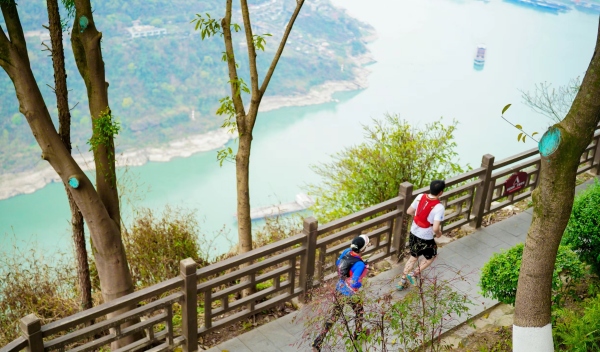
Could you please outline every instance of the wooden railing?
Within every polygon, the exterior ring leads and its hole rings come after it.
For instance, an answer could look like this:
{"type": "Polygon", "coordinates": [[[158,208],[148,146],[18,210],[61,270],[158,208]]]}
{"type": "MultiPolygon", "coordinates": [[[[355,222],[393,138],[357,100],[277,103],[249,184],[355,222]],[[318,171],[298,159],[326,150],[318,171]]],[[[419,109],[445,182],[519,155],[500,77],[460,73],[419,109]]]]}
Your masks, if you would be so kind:
{"type": "MultiPolygon", "coordinates": [[[[320,225],[311,217],[305,219],[303,233],[199,269],[191,258],[181,261],[180,276],[43,326],[34,313],[20,320],[22,336],[0,349],[0,352],[27,351],[87,351],[96,350],[124,337],[142,332],[145,337],[118,350],[133,351],[144,349],[155,351],[171,350],[180,345],[186,351],[197,351],[198,338],[216,329],[224,327],[305,294],[311,289],[336,276],[334,262],[352,238],[360,234],[367,234],[373,244],[366,253],[372,262],[398,254],[404,249],[408,225],[406,210],[417,195],[428,190],[424,188],[413,191],[413,186],[406,182],[401,185],[398,196],[387,201],[326,224],[320,225]],[[129,308],[125,313],[92,324],[93,320],[124,309],[129,308]],[[242,291],[253,288],[253,293],[242,298],[242,291]],[[181,324],[175,327],[174,316],[181,317],[181,324]]],[[[537,184],[540,166],[539,152],[534,149],[494,163],[494,156],[484,154],[481,167],[445,181],[448,189],[441,198],[447,210],[444,222],[444,234],[469,223],[474,228],[480,227],[483,217],[529,196],[537,184]],[[517,171],[527,172],[526,188],[503,197],[505,178],[517,171]]],[[[581,157],[578,174],[592,170],[596,175],[600,174],[600,125],[591,143],[581,157]]]]}

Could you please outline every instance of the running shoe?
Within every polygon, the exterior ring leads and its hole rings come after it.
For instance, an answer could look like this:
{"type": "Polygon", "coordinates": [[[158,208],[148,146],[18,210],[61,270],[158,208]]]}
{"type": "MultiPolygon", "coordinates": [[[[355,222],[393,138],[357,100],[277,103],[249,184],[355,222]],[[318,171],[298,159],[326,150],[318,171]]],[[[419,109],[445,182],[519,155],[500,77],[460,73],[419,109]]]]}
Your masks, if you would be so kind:
{"type": "Polygon", "coordinates": [[[408,287],[408,283],[405,278],[403,278],[400,280],[401,281],[397,283],[396,288],[401,291],[402,290],[403,290],[408,287]]]}
{"type": "Polygon", "coordinates": [[[414,273],[410,273],[412,274],[407,274],[407,279],[410,283],[410,284],[414,286],[415,284],[416,286],[416,278],[414,277],[414,273]]]}

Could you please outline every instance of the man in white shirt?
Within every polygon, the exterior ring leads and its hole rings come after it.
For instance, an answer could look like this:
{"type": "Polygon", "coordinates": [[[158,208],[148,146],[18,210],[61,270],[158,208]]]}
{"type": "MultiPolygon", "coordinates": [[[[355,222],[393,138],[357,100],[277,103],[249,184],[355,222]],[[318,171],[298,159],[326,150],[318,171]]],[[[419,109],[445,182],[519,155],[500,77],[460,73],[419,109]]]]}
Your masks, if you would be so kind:
{"type": "Polygon", "coordinates": [[[442,235],[441,224],[444,218],[445,209],[439,199],[445,188],[445,182],[441,180],[433,180],[430,185],[430,194],[419,194],[408,209],[406,214],[414,216],[411,227],[409,241],[409,247],[411,256],[405,266],[401,280],[397,285],[397,289],[401,290],[407,287],[409,281],[411,285],[416,285],[416,279],[424,269],[431,265],[437,255],[437,245],[434,239],[442,235]],[[426,259],[419,264],[417,269],[413,271],[414,266],[418,263],[418,259],[421,255],[426,259]]]}

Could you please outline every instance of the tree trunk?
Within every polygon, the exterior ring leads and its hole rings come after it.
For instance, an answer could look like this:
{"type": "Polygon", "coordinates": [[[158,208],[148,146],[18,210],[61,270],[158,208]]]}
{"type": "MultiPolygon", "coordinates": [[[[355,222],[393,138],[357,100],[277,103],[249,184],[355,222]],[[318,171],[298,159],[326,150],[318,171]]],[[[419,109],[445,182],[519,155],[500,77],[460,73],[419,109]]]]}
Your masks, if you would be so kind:
{"type": "MultiPolygon", "coordinates": [[[[249,171],[250,153],[252,137],[251,133],[246,132],[240,133],[238,151],[236,157],[237,205],[238,237],[238,250],[239,254],[248,252],[252,250],[252,233],[250,211],[249,176],[249,171]]],[[[243,297],[247,297],[257,291],[254,286],[246,289],[242,293],[243,297]]],[[[246,282],[250,281],[250,276],[240,278],[242,282],[246,282]]],[[[250,265],[250,263],[240,265],[240,270],[250,265]]]]}
{"type": "MultiPolygon", "coordinates": [[[[75,0],[76,13],[71,38],[72,47],[78,69],[85,83],[88,95],[90,116],[92,117],[93,134],[96,138],[99,132],[97,128],[99,119],[111,114],[108,102],[108,83],[105,79],[105,69],[102,54],[101,45],[102,33],[98,32],[95,26],[90,0],[75,0]]],[[[93,151],[96,168],[96,187],[98,194],[110,217],[119,230],[119,241],[121,245],[122,259],[127,270],[129,280],[123,292],[118,292],[117,295],[107,294],[102,290],[105,302],[133,292],[134,288],[128,268],[120,232],[120,225],[121,221],[115,164],[115,156],[114,137],[111,133],[103,136],[108,139],[107,143],[98,145],[93,151]]],[[[122,339],[111,344],[111,349],[118,349],[142,337],[141,332],[122,339]]],[[[134,307],[128,307],[113,313],[109,314],[108,318],[124,313],[134,307]]],[[[136,324],[136,320],[123,325],[122,328],[136,324]]],[[[91,244],[96,249],[95,239],[91,244]]]]}
{"type": "Polygon", "coordinates": [[[580,158],[593,136],[595,128],[600,120],[600,25],[595,51],[578,93],[569,112],[563,121],[551,127],[544,135],[539,144],[541,159],[541,167],[538,185],[532,196],[534,205],[533,219],[527,235],[520,272],[517,291],[513,332],[513,351],[553,351],[551,319],[551,283],[557,252],[564,230],[569,219],[574,199],[575,178],[580,158]]]}
{"type": "Polygon", "coordinates": [[[83,216],[79,210],[67,186],[66,188],[72,213],[71,221],[72,227],[72,236],[74,243],[77,265],[78,282],[79,284],[81,299],[81,306],[82,310],[93,308],[93,301],[91,291],[91,283],[88,259],[85,236],[83,216]]]}
{"type": "MultiPolygon", "coordinates": [[[[62,141],[70,154],[72,152],[70,136],[71,119],[68,102],[67,77],[64,62],[64,49],[62,43],[62,30],[59,11],[58,0],[47,0],[47,4],[49,23],[49,29],[52,47],[51,49],[54,72],[55,87],[54,87],[57,103],[59,122],[59,134],[62,141]]],[[[77,268],[82,310],[91,308],[93,304],[91,294],[91,285],[87,253],[84,229],[83,217],[76,204],[72,196],[68,185],[64,184],[71,212],[72,235],[73,239],[77,263],[77,268]]]]}
{"type": "MultiPolygon", "coordinates": [[[[102,33],[98,32],[94,23],[90,0],[75,0],[76,13],[71,38],[72,47],[78,69],[86,86],[89,102],[89,108],[95,135],[97,135],[97,120],[103,115],[111,113],[108,102],[108,84],[105,80],[105,71],[101,48],[102,33]]],[[[113,136],[108,134],[108,145],[101,144],[93,150],[96,167],[96,189],[111,218],[120,228],[120,216],[118,192],[116,183],[115,162],[115,152],[113,136]]]]}
{"type": "Polygon", "coordinates": [[[250,211],[249,176],[250,151],[252,138],[252,133],[247,133],[240,134],[238,151],[236,157],[236,170],[237,192],[237,216],[238,226],[239,248],[239,253],[245,253],[252,250],[252,235],[250,211]]]}
{"type": "Polygon", "coordinates": [[[226,8],[225,15],[221,22],[222,31],[225,46],[232,102],[235,111],[236,125],[239,135],[239,143],[236,160],[237,208],[238,234],[238,253],[245,253],[252,250],[252,234],[250,212],[249,177],[250,150],[253,137],[252,133],[256,120],[260,103],[280,58],[294,23],[305,0],[297,0],[295,9],[287,25],[273,59],[260,88],[256,58],[256,50],[247,0],[239,0],[241,9],[249,63],[250,85],[251,98],[247,114],[246,114],[240,91],[238,75],[231,30],[232,0],[226,0],[226,8]]]}
{"type": "Polygon", "coordinates": [[[78,179],[78,187],[70,189],[72,196],[88,225],[94,248],[94,252],[103,296],[106,302],[133,292],[133,286],[118,225],[110,216],[100,197],[87,177],[65,147],[53,124],[30,66],[25,39],[14,0],[4,0],[0,4],[10,39],[10,41],[0,26],[0,64],[13,82],[19,102],[20,112],[25,116],[35,138],[42,150],[42,158],[49,162],[64,183],[68,185],[69,179],[78,179]]]}

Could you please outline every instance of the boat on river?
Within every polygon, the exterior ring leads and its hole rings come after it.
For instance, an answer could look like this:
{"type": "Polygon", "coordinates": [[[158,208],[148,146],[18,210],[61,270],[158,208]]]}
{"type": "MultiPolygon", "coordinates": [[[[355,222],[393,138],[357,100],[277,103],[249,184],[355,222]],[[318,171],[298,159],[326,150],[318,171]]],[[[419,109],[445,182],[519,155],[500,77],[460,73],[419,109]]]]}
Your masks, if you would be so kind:
{"type": "MultiPolygon", "coordinates": [[[[251,209],[250,214],[251,220],[259,220],[263,219],[292,213],[308,209],[311,206],[315,203],[313,199],[309,195],[302,193],[297,194],[294,202],[280,204],[262,207],[255,208],[251,209]]],[[[237,212],[233,215],[237,220],[237,212]]]]}
{"type": "Polygon", "coordinates": [[[474,66],[477,68],[482,68],[485,63],[486,47],[486,46],[482,44],[477,46],[477,49],[474,60],[474,66]]]}

